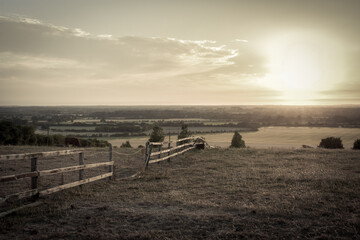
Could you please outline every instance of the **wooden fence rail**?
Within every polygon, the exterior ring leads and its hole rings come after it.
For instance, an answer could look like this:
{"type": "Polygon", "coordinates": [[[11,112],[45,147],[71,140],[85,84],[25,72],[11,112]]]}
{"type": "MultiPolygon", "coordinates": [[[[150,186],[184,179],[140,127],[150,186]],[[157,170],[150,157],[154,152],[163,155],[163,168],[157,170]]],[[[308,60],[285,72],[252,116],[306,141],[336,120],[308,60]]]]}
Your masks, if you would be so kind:
{"type": "Polygon", "coordinates": [[[146,142],[145,157],[145,168],[147,168],[149,164],[150,164],[167,160],[169,161],[172,158],[182,154],[190,150],[194,149],[198,147],[198,144],[204,144],[205,140],[203,138],[197,137],[189,137],[187,138],[179,139],[175,141],[176,145],[177,146],[171,147],[171,142],[168,142],[168,149],[162,150],[162,146],[167,144],[164,142],[146,142]],[[157,151],[153,152],[154,148],[158,148],[157,151]],[[167,155],[162,157],[161,155],[167,153],[167,155]],[[152,159],[153,156],[157,156],[156,158],[152,159]]]}
{"type": "MultiPolygon", "coordinates": [[[[18,154],[4,155],[0,155],[0,161],[5,160],[17,160],[30,159],[31,172],[17,174],[0,177],[0,183],[12,181],[24,178],[31,178],[31,190],[29,190],[8,195],[1,199],[0,203],[10,202],[16,200],[32,197],[33,199],[63,190],[95,181],[106,178],[112,179],[113,177],[114,162],[112,159],[112,146],[109,147],[109,158],[107,162],[94,163],[90,164],[84,164],[84,149],[80,149],[56,151],[33,153],[18,154]],[[68,155],[73,155],[78,153],[79,157],[79,165],[73,166],[39,171],[37,167],[38,158],[43,157],[63,156],[68,155]],[[39,177],[63,173],[73,171],[79,171],[79,180],[77,181],[47,189],[39,191],[38,187],[38,181],[39,177]],[[109,166],[108,172],[94,177],[83,179],[83,170],[102,166],[109,166]]],[[[8,212],[13,212],[17,210],[16,208],[8,212]]],[[[5,216],[4,214],[0,214],[0,216],[5,216]]],[[[22,210],[23,207],[17,208],[22,210]]]]}

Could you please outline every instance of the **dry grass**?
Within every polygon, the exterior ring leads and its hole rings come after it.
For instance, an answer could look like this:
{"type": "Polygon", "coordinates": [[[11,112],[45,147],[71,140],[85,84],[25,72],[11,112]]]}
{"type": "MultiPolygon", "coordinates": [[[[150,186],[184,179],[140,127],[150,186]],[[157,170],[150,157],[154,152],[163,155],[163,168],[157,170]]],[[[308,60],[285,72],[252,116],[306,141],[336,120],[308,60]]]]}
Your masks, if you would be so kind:
{"type": "Polygon", "coordinates": [[[115,181],[102,181],[58,193],[44,199],[46,204],[42,207],[20,211],[1,220],[0,229],[0,238],[37,239],[49,238],[84,239],[190,239],[198,238],[225,239],[247,238],[262,239],[325,238],[360,239],[360,152],[347,150],[293,150],[213,149],[188,153],[171,161],[150,165],[148,171],[139,173],[136,178],[125,178],[140,170],[143,163],[142,154],[128,157],[119,155],[115,161],[118,166],[115,181]]]}

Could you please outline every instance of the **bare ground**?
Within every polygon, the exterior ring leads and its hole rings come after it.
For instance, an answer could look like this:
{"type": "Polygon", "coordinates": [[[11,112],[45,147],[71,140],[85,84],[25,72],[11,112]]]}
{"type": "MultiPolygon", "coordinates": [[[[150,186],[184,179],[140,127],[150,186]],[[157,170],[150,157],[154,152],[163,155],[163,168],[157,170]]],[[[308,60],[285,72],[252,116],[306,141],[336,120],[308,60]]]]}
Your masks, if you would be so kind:
{"type": "MultiPolygon", "coordinates": [[[[273,149],[263,150],[245,149],[241,150],[229,149],[213,149],[188,153],[171,161],[150,165],[146,172],[139,172],[143,164],[143,156],[139,153],[129,156],[116,154],[116,180],[103,180],[77,188],[63,191],[42,199],[46,203],[40,207],[20,211],[0,220],[0,238],[7,239],[235,239],[243,238],[264,239],[360,239],[360,152],[348,150],[285,150],[273,149]],[[126,178],[137,172],[137,177],[126,178]]],[[[115,149],[120,153],[135,153],[136,150],[115,149]]],[[[2,165],[3,172],[8,169],[8,165],[2,165]]],[[[92,149],[88,156],[97,151],[92,149]]],[[[2,191],[6,192],[2,184],[2,191]]]]}

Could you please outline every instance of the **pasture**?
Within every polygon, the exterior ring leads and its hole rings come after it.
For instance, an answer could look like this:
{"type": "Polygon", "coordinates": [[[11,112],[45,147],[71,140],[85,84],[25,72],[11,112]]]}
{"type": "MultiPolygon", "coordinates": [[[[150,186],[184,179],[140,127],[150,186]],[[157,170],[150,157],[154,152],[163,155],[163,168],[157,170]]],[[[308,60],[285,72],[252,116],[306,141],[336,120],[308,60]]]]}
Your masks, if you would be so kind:
{"type": "MultiPolygon", "coordinates": [[[[311,127],[261,127],[258,131],[242,132],[240,129],[240,133],[245,141],[247,146],[260,149],[273,147],[278,148],[301,148],[303,144],[312,146],[316,148],[319,144],[321,139],[331,136],[341,137],[345,148],[352,148],[354,141],[360,137],[360,128],[329,128],[321,127],[323,128],[311,127]]],[[[211,146],[217,146],[226,148],[230,146],[231,140],[234,132],[228,132],[224,133],[202,133],[197,135],[203,136],[211,146]]],[[[127,140],[135,147],[147,141],[148,137],[129,137],[125,138],[105,138],[115,146],[119,146],[127,140]]],[[[176,139],[177,135],[172,135],[170,139],[176,139]]]]}
{"type": "MultiPolygon", "coordinates": [[[[115,158],[116,170],[116,181],[106,180],[86,185],[81,189],[76,188],[63,191],[45,198],[45,204],[39,207],[20,211],[0,220],[0,239],[36,239],[55,238],[78,239],[230,239],[248,238],[259,239],[329,238],[356,239],[360,238],[360,152],[351,150],[333,150],[311,149],[292,150],[288,149],[213,149],[191,152],[167,162],[150,165],[146,172],[140,171],[144,160],[142,155],[120,156],[115,158]],[[135,176],[129,177],[133,172],[138,172],[135,176]]],[[[129,153],[137,150],[117,149],[129,153]]]]}

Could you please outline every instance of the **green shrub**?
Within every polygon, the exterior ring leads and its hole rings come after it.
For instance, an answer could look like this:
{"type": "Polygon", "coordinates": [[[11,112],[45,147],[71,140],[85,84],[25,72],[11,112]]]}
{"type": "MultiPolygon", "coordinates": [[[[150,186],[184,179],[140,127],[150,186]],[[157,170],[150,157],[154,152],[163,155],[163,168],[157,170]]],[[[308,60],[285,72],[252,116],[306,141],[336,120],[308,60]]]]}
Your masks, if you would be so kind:
{"type": "Polygon", "coordinates": [[[322,148],[333,149],[342,149],[344,148],[342,142],[343,141],[339,138],[333,137],[328,137],[326,138],[321,140],[321,141],[318,147],[322,148]]]}
{"type": "Polygon", "coordinates": [[[236,148],[245,148],[245,143],[243,139],[242,141],[242,137],[236,130],[235,132],[232,139],[231,144],[231,146],[229,147],[236,148]]]}
{"type": "Polygon", "coordinates": [[[121,143],[123,144],[119,147],[124,148],[132,148],[132,147],[129,141],[124,142],[126,143],[121,143]]]}
{"type": "Polygon", "coordinates": [[[353,149],[359,150],[360,148],[360,139],[359,139],[355,140],[355,141],[353,145],[353,149]]]}
{"type": "Polygon", "coordinates": [[[188,128],[187,124],[182,124],[181,131],[178,136],[178,139],[186,138],[191,136],[191,133],[188,129],[188,128]]]}
{"type": "Polygon", "coordinates": [[[162,142],[164,140],[165,136],[165,135],[162,128],[157,125],[156,125],[153,127],[153,131],[150,136],[149,141],[152,142],[162,142]]]}

